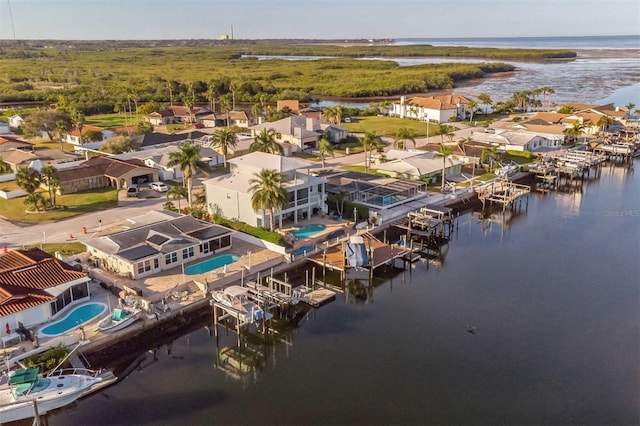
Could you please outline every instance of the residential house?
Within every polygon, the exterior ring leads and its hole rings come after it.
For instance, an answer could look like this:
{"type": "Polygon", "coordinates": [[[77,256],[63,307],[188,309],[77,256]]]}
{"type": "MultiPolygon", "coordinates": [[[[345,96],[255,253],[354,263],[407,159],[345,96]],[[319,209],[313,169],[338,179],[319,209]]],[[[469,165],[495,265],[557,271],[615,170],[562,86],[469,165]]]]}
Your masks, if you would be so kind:
{"type": "Polygon", "coordinates": [[[111,187],[118,189],[127,188],[134,184],[142,184],[158,180],[158,173],[157,169],[147,167],[142,161],[135,159],[123,160],[112,157],[95,157],[85,161],[75,167],[57,171],[60,179],[59,192],[61,194],[74,193],[98,188],[111,187]]]}
{"type": "Polygon", "coordinates": [[[207,127],[222,127],[233,126],[237,127],[248,128],[252,123],[245,111],[232,111],[228,112],[216,112],[203,115],[198,117],[197,122],[207,127]]]}
{"type": "Polygon", "coordinates": [[[282,174],[283,178],[281,186],[287,193],[288,203],[282,210],[274,213],[275,224],[281,228],[284,220],[289,217],[297,224],[300,219],[307,218],[318,212],[326,212],[325,180],[311,175],[309,171],[315,165],[302,159],[287,157],[259,152],[253,152],[227,161],[230,166],[230,173],[205,180],[204,184],[207,203],[211,210],[215,207],[225,217],[238,220],[253,226],[269,226],[269,211],[255,211],[252,206],[251,198],[253,194],[250,189],[257,174],[264,169],[276,170],[282,174]]]}
{"type": "Polygon", "coordinates": [[[198,122],[198,116],[209,114],[210,110],[207,108],[190,108],[186,106],[171,106],[166,109],[161,111],[148,114],[144,116],[144,121],[154,125],[164,125],[178,123],[193,123],[198,122]]]}
{"type": "Polygon", "coordinates": [[[386,153],[387,161],[375,166],[377,172],[392,177],[435,182],[441,179],[443,167],[445,165],[445,176],[460,175],[463,162],[452,157],[443,160],[436,152],[415,150],[405,151],[392,149],[386,153]]]}
{"type": "Polygon", "coordinates": [[[114,133],[112,130],[104,129],[99,127],[84,125],[81,130],[80,134],[76,128],[68,132],[63,138],[64,142],[75,145],[81,145],[85,142],[88,142],[87,137],[87,133],[92,132],[98,132],[102,135],[100,141],[104,141],[113,137],[114,137],[114,133]]]}
{"type": "Polygon", "coordinates": [[[264,129],[273,129],[276,134],[276,141],[283,145],[286,155],[292,152],[314,149],[317,149],[319,140],[325,132],[329,136],[331,143],[337,143],[346,138],[348,134],[348,129],[319,120],[302,116],[292,116],[273,122],[267,122],[251,127],[251,136],[255,138],[264,129]]]}
{"type": "MultiPolygon", "coordinates": [[[[500,147],[506,150],[529,151],[556,150],[562,146],[566,139],[566,126],[563,124],[565,119],[560,119],[560,124],[549,123],[541,119],[535,118],[530,120],[519,122],[510,122],[500,121],[492,124],[492,132],[497,135],[503,135],[506,139],[505,143],[500,143],[500,147]]],[[[497,140],[496,138],[492,139],[487,139],[482,134],[477,137],[485,139],[473,139],[480,141],[497,140]]],[[[483,133],[481,132],[474,132],[473,138],[476,133],[483,133]]]]}
{"type": "Polygon", "coordinates": [[[89,278],[86,273],[78,270],[37,248],[26,250],[14,250],[0,254],[0,323],[9,324],[10,330],[15,330],[21,322],[27,328],[47,322],[57,315],[65,311],[67,307],[86,301],[90,298],[89,278]]]}
{"type": "Polygon", "coordinates": [[[277,100],[276,109],[278,111],[280,111],[286,108],[292,113],[298,115],[300,110],[299,100],[277,100]]]}
{"type": "MultiPolygon", "coordinates": [[[[183,173],[179,166],[169,166],[171,153],[178,151],[179,147],[176,145],[164,146],[153,149],[153,148],[141,151],[137,151],[114,155],[111,157],[123,160],[137,159],[141,161],[148,167],[157,170],[159,180],[176,180],[180,181],[183,177],[183,173]]],[[[200,151],[202,159],[209,167],[214,167],[223,163],[223,157],[209,146],[202,146],[200,151]]]]}
{"type": "Polygon", "coordinates": [[[24,120],[24,119],[21,115],[17,114],[13,115],[8,118],[8,123],[10,127],[14,128],[18,128],[23,124],[24,120]]]}
{"type": "Polygon", "coordinates": [[[442,96],[414,97],[407,99],[402,95],[399,102],[393,104],[389,115],[404,118],[411,118],[422,121],[441,123],[445,123],[451,121],[451,119],[465,119],[467,114],[466,106],[471,101],[467,98],[459,95],[440,95],[442,96]]]}
{"type": "Polygon", "coordinates": [[[197,219],[188,215],[183,215],[169,211],[152,211],[142,216],[130,219],[128,229],[89,240],[85,243],[92,261],[101,268],[132,279],[139,279],[201,259],[232,248],[232,230],[228,228],[197,219]]]}
{"type": "MultiPolygon", "coordinates": [[[[331,196],[329,204],[331,210],[340,208],[335,200],[339,194],[346,194],[345,200],[350,202],[364,205],[375,211],[377,216],[382,211],[422,198],[427,194],[426,189],[427,183],[420,181],[392,178],[352,171],[324,169],[317,172],[318,177],[326,179],[326,193],[331,196]]],[[[344,211],[345,218],[351,216],[351,212],[344,211]]]]}

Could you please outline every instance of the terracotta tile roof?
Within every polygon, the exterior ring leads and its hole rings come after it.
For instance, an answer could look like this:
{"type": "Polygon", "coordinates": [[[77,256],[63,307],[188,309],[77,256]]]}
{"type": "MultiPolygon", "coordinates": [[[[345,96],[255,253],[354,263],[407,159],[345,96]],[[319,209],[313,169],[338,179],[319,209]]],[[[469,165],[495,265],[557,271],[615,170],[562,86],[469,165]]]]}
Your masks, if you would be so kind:
{"type": "Polygon", "coordinates": [[[409,104],[418,106],[429,109],[440,110],[455,109],[458,104],[466,104],[470,102],[470,100],[460,95],[444,95],[440,96],[420,97],[411,98],[406,102],[409,104]]]}
{"type": "Polygon", "coordinates": [[[569,116],[569,114],[564,114],[552,112],[539,112],[534,116],[532,117],[531,121],[536,120],[536,119],[545,121],[549,123],[559,123],[565,118],[569,116]]]}
{"type": "Polygon", "coordinates": [[[45,289],[76,280],[88,276],[85,272],[78,271],[39,249],[35,248],[27,250],[14,250],[4,254],[0,254],[0,316],[13,313],[54,300],[55,297],[46,293],[45,289]]]}

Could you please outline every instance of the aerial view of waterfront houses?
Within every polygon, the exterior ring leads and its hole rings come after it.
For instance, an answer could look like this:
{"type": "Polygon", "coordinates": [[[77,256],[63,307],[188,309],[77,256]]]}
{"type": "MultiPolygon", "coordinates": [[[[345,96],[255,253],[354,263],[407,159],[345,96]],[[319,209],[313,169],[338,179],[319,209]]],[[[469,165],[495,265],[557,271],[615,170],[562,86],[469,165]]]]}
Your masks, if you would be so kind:
{"type": "MultiPolygon", "coordinates": [[[[349,292],[348,279],[371,280],[388,269],[407,270],[415,262],[438,263],[463,211],[476,210],[487,216],[521,210],[535,193],[580,191],[585,181],[598,179],[603,167],[613,164],[631,167],[640,150],[639,118],[634,104],[537,103],[537,96],[552,95],[553,88],[527,93],[520,109],[501,111],[488,93],[477,96],[460,92],[398,96],[375,105],[375,114],[366,115],[339,105],[317,109],[295,99],[279,100],[266,111],[227,108],[222,112],[204,103],[138,105],[124,114],[128,124],[109,127],[82,124],[92,116],[72,116],[58,104],[42,108],[27,104],[2,107],[10,112],[0,127],[0,227],[0,317],[3,371],[0,406],[0,423],[38,417],[123,380],[127,372],[107,370],[117,358],[135,348],[144,352],[162,335],[189,331],[190,317],[207,314],[216,337],[220,330],[236,334],[239,342],[244,333],[277,333],[281,321],[322,307],[349,292]]],[[[226,353],[226,369],[234,368],[233,354],[226,353]]]]}

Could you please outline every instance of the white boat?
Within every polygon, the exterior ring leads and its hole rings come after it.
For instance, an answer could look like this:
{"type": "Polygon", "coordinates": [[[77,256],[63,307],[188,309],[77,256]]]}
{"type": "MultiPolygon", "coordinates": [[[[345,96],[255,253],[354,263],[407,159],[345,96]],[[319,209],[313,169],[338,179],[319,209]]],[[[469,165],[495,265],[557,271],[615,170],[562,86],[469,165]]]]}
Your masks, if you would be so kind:
{"type": "Polygon", "coordinates": [[[117,308],[113,310],[113,312],[99,322],[96,330],[105,333],[114,332],[125,328],[139,319],[142,313],[141,309],[137,309],[126,307],[122,308],[117,308]]]}
{"type": "Polygon", "coordinates": [[[95,375],[83,374],[59,374],[54,376],[44,377],[39,374],[38,368],[28,368],[11,372],[9,376],[2,376],[0,383],[0,424],[35,417],[34,401],[37,405],[37,413],[41,415],[61,407],[68,405],[87,393],[94,386],[101,382],[102,378],[95,375]]]}
{"type": "Polygon", "coordinates": [[[269,319],[271,314],[266,315],[262,308],[256,303],[249,298],[248,288],[237,285],[232,285],[221,290],[215,291],[212,294],[213,299],[223,305],[231,309],[234,314],[238,315],[242,321],[252,323],[264,319],[264,318],[269,319]]]}

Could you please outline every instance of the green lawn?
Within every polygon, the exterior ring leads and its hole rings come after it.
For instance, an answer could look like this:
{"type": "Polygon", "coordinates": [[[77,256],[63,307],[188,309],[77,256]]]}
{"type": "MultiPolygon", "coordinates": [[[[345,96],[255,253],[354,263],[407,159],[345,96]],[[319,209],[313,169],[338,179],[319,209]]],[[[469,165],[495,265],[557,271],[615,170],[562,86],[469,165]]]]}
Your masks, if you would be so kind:
{"type": "MultiPolygon", "coordinates": [[[[28,206],[24,204],[25,197],[16,198],[8,200],[0,199],[0,209],[2,216],[9,220],[21,222],[40,222],[61,220],[80,215],[85,213],[108,209],[117,206],[118,195],[117,190],[110,188],[104,188],[87,192],[57,196],[56,201],[59,206],[64,206],[64,209],[53,210],[41,213],[27,213],[26,211],[28,206]]],[[[43,193],[44,197],[48,199],[48,193],[43,193]]]]}
{"type": "MultiPolygon", "coordinates": [[[[394,137],[398,129],[404,127],[414,132],[416,137],[426,137],[427,133],[426,123],[419,121],[410,119],[384,116],[380,117],[376,116],[370,117],[359,117],[356,123],[341,123],[341,126],[347,129],[351,132],[358,133],[363,133],[367,131],[375,132],[378,136],[389,137],[394,137]]],[[[429,126],[429,136],[436,135],[440,125],[431,123],[429,126]]]]}
{"type": "MultiPolygon", "coordinates": [[[[125,120],[127,124],[131,124],[132,121],[135,121],[135,115],[132,120],[127,118],[124,114],[115,113],[113,114],[105,114],[86,116],[86,124],[89,125],[105,128],[120,127],[125,126],[125,120]]],[[[139,119],[141,118],[139,114],[139,119]]]]}
{"type": "Polygon", "coordinates": [[[26,246],[27,249],[35,247],[40,248],[44,251],[53,256],[55,256],[55,252],[59,252],[65,255],[70,256],[76,254],[83,253],[87,251],[86,247],[83,243],[77,242],[66,242],[64,243],[54,243],[40,244],[32,246],[26,246]]]}

